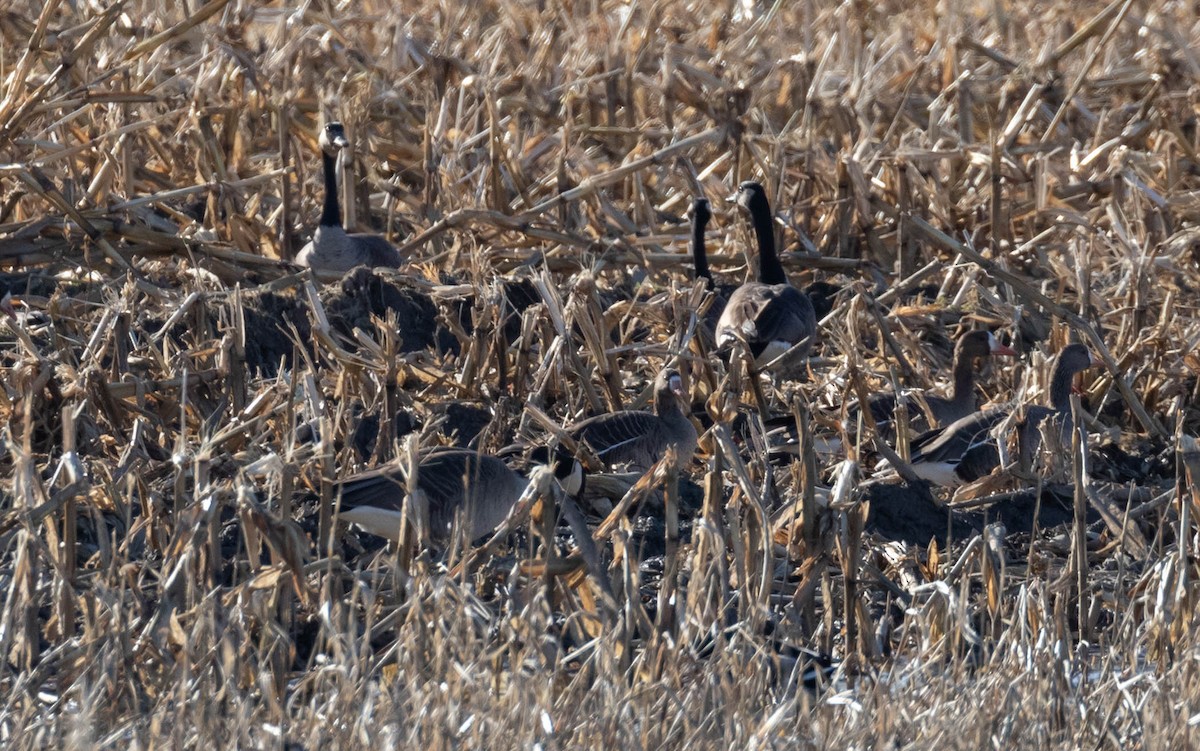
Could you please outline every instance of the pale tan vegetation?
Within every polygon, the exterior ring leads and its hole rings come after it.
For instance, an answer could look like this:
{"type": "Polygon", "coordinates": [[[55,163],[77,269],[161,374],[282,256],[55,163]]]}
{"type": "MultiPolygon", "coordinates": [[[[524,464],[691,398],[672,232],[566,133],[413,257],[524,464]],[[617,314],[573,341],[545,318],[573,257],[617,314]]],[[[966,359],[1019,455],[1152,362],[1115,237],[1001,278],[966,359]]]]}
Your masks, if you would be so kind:
{"type": "Polygon", "coordinates": [[[50,0],[0,3],[0,260],[22,315],[0,327],[0,740],[13,748],[1188,748],[1200,743],[1197,625],[1197,409],[1200,25],[1192,2],[957,2],[451,1],[250,3],[50,0]],[[426,446],[478,436],[482,451],[542,437],[585,414],[644,404],[654,372],[673,357],[715,425],[679,476],[664,462],[641,478],[595,478],[618,502],[588,507],[607,582],[588,572],[545,496],[486,547],[437,559],[332,526],[331,481],[426,446]],[[1032,475],[1013,468],[946,499],[869,481],[872,459],[849,442],[831,452],[846,398],[898,382],[927,387],[948,360],[950,336],[968,322],[987,324],[1030,357],[992,364],[983,388],[995,400],[1039,398],[1049,356],[1075,336],[1106,362],[1083,381],[1090,452],[1066,447],[1032,475]],[[707,353],[695,310],[703,295],[687,271],[685,207],[700,192],[715,200],[709,239],[714,272],[733,282],[745,278],[751,234],[721,198],[746,178],[768,186],[791,279],[842,286],[806,378],[754,381],[707,353]],[[347,226],[386,233],[412,262],[403,269],[321,280],[287,263],[314,227],[321,193],[315,134],[323,119],[342,119],[353,144],[342,192],[347,226]],[[794,456],[768,461],[763,417],[793,415],[802,429],[794,456]],[[815,663],[806,649],[835,664],[806,684],[815,663]]]}

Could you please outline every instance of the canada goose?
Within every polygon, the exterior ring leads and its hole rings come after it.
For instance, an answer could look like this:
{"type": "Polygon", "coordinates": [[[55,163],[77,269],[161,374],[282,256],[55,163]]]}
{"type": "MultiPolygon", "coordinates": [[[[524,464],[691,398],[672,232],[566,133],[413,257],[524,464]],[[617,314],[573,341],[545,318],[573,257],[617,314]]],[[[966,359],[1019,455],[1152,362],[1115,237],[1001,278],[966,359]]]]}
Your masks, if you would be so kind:
{"type": "Polygon", "coordinates": [[[371,266],[400,267],[402,260],[398,251],[383,237],[376,234],[348,233],[343,229],[337,189],[336,164],[338,153],[350,145],[341,122],[328,122],[322,130],[319,139],[322,155],[324,182],[324,202],[322,215],[312,240],[302,248],[296,259],[297,263],[317,270],[343,273],[359,265],[371,266]]]}
{"type": "Polygon", "coordinates": [[[690,243],[694,266],[694,272],[697,280],[703,279],[706,284],[706,288],[711,291],[715,290],[716,285],[708,266],[705,243],[705,234],[707,225],[711,218],[711,208],[709,200],[700,196],[693,199],[691,210],[691,238],[690,243]]]}
{"type": "Polygon", "coordinates": [[[664,369],[657,375],[654,386],[654,412],[626,410],[592,417],[575,424],[567,431],[574,439],[583,443],[608,467],[624,464],[643,472],[658,461],[668,447],[674,446],[681,467],[691,461],[697,446],[697,432],[684,411],[689,404],[683,389],[682,377],[676,369],[664,369]]]}
{"type": "MultiPolygon", "coordinates": [[[[953,487],[974,481],[988,474],[1000,464],[999,451],[992,431],[1013,414],[1008,408],[995,408],[963,417],[940,430],[930,431],[913,441],[910,464],[915,474],[938,485],[953,487]]],[[[1064,440],[1069,439],[1073,421],[1070,404],[1070,391],[1075,375],[1098,363],[1083,344],[1072,344],[1064,348],[1059,354],[1052,373],[1050,389],[1050,407],[1037,405],[1028,407],[1023,419],[1017,427],[1020,456],[1023,463],[1031,459],[1040,441],[1040,424],[1047,418],[1054,418],[1064,440]]]]}
{"type": "MultiPolygon", "coordinates": [[[[436,543],[445,543],[451,536],[455,516],[461,513],[471,541],[494,531],[507,516],[528,487],[528,479],[511,469],[499,458],[466,449],[435,449],[421,455],[417,471],[417,485],[427,499],[429,536],[436,543]]],[[[340,495],[340,518],[373,534],[393,540],[398,538],[406,489],[404,474],[395,464],[354,475],[337,483],[334,489],[335,497],[340,495]]],[[[581,465],[563,452],[556,452],[553,464],[555,475],[565,492],[573,496],[581,491],[583,482],[581,465]]],[[[531,460],[537,463],[549,463],[549,452],[542,448],[531,460]]]]}
{"type": "MultiPolygon", "coordinates": [[[[958,338],[953,355],[953,375],[950,397],[944,397],[928,394],[921,395],[935,421],[929,425],[916,393],[904,392],[903,399],[914,434],[932,427],[946,425],[974,413],[977,409],[975,389],[975,360],[993,355],[1016,356],[1015,351],[999,342],[991,332],[979,330],[965,333],[958,338]]],[[[894,430],[893,420],[897,405],[897,396],[893,391],[876,395],[867,403],[881,436],[889,438],[894,430]]],[[[861,407],[857,401],[848,406],[847,431],[852,429],[861,407]]]]}
{"type": "Polygon", "coordinates": [[[737,289],[736,285],[724,284],[717,285],[708,266],[705,236],[706,227],[711,218],[711,206],[707,198],[695,197],[691,209],[691,237],[690,246],[694,267],[695,279],[704,281],[706,288],[712,295],[712,300],[704,317],[703,323],[710,334],[714,332],[731,294],[737,289]]]}
{"type": "Polygon", "coordinates": [[[802,357],[810,350],[817,337],[817,318],[810,298],[789,283],[776,251],[771,211],[765,191],[759,183],[747,181],[741,184],[732,199],[750,214],[759,245],[759,267],[758,282],[746,282],[733,292],[717,324],[716,339],[718,347],[727,348],[739,340],[744,342],[760,367],[770,362],[799,343],[807,341],[796,353],[796,357],[802,357]]]}

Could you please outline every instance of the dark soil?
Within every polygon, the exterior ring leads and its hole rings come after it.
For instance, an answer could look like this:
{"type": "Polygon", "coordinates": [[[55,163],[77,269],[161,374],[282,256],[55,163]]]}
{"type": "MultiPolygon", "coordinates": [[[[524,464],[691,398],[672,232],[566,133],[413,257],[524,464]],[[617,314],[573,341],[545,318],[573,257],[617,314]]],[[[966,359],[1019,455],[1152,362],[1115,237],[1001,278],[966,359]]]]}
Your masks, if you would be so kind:
{"type": "Polygon", "coordinates": [[[296,344],[294,337],[299,335],[299,342],[307,346],[311,339],[311,328],[306,305],[297,296],[268,292],[247,294],[243,298],[243,314],[246,334],[245,355],[246,364],[250,371],[259,373],[268,378],[277,375],[281,361],[289,369],[294,366],[293,357],[296,344]]]}
{"type": "Polygon", "coordinates": [[[365,267],[359,267],[348,272],[338,285],[332,285],[322,290],[322,300],[331,325],[342,334],[350,338],[355,327],[369,332],[373,329],[372,316],[386,320],[389,311],[394,314],[401,342],[400,351],[405,353],[434,348],[456,354],[459,350],[459,342],[443,327],[438,325],[436,307],[429,296],[421,291],[404,286],[391,276],[365,267]]]}

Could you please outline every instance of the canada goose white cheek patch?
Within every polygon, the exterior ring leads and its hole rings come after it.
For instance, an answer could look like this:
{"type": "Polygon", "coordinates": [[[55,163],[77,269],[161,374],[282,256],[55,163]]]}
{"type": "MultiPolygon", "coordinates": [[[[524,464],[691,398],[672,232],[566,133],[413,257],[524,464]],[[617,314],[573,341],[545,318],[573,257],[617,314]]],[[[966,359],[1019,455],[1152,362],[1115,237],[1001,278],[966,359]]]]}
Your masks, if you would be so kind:
{"type": "Polygon", "coordinates": [[[560,486],[567,495],[576,496],[579,492],[582,486],[583,473],[582,466],[577,462],[573,465],[571,473],[560,481],[560,486]]]}

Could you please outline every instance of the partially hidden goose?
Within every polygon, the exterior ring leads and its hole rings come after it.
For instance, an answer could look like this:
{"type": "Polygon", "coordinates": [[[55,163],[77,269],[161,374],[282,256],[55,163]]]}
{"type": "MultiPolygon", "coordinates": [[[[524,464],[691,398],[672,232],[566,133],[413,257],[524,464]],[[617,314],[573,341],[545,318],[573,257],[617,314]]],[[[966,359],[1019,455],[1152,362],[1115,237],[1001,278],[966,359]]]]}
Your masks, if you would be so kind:
{"type": "Polygon", "coordinates": [[[676,369],[665,369],[657,375],[654,385],[654,412],[628,410],[594,416],[573,425],[567,431],[574,439],[586,445],[606,467],[626,465],[633,469],[644,471],[660,459],[668,447],[674,446],[679,464],[683,466],[690,462],[696,450],[698,437],[695,428],[684,411],[690,404],[684,391],[681,374],[676,369]]]}
{"type": "MultiPolygon", "coordinates": [[[[466,449],[436,449],[422,454],[417,469],[417,484],[428,504],[428,528],[431,541],[442,544],[450,539],[456,515],[461,514],[470,540],[475,540],[493,532],[508,515],[528,486],[528,479],[510,468],[499,458],[466,449]]],[[[340,518],[373,534],[393,540],[398,539],[406,488],[405,476],[399,466],[393,464],[346,478],[335,485],[334,496],[340,495],[340,518]]],[[[564,452],[557,452],[551,465],[560,485],[567,494],[577,494],[582,488],[582,467],[564,452]]],[[[533,457],[533,462],[550,463],[550,453],[543,449],[533,457]]]]}
{"type": "Polygon", "coordinates": [[[343,273],[357,266],[364,265],[372,267],[399,267],[403,261],[395,247],[379,234],[348,233],[343,229],[337,188],[336,161],[340,151],[350,145],[341,122],[329,122],[323,128],[318,139],[322,154],[324,185],[324,205],[318,226],[311,241],[302,248],[296,259],[296,263],[316,270],[343,273]]]}
{"type": "Polygon", "coordinates": [[[744,283],[733,292],[717,324],[716,339],[718,347],[729,348],[739,341],[743,342],[755,359],[755,365],[762,367],[799,343],[808,342],[795,353],[798,358],[807,355],[818,336],[816,315],[810,298],[789,283],[776,251],[771,209],[763,187],[757,182],[748,181],[741,184],[732,199],[750,214],[759,247],[759,266],[758,281],[744,283]]]}
{"type": "MultiPolygon", "coordinates": [[[[931,431],[913,440],[910,463],[915,474],[938,485],[953,487],[972,482],[988,474],[999,465],[999,453],[993,430],[1012,415],[1011,409],[1000,407],[972,414],[951,423],[941,430],[931,431]]],[[[1020,456],[1023,464],[1032,458],[1040,442],[1040,424],[1049,417],[1058,422],[1059,434],[1068,447],[1073,420],[1070,404],[1070,394],[1074,377],[1080,372],[1098,363],[1083,344],[1072,344],[1064,348],[1059,354],[1052,373],[1049,396],[1051,407],[1036,405],[1027,408],[1023,419],[1017,427],[1020,456]]]]}
{"type": "Polygon", "coordinates": [[[17,313],[13,303],[11,289],[5,289],[2,296],[0,296],[0,312],[12,320],[17,320],[17,313]]]}
{"type": "MultiPolygon", "coordinates": [[[[908,392],[901,395],[914,434],[951,423],[977,411],[975,388],[976,360],[994,355],[1015,356],[1016,352],[998,341],[990,331],[977,330],[964,333],[958,338],[953,356],[951,392],[949,397],[908,392]],[[921,399],[926,403],[933,418],[933,423],[929,423],[920,403],[921,399]]],[[[894,432],[894,422],[898,401],[895,392],[885,392],[868,399],[868,407],[882,437],[889,438],[894,432]]],[[[862,405],[855,401],[848,408],[847,429],[852,431],[862,405]]]]}
{"type": "Polygon", "coordinates": [[[697,280],[703,280],[713,299],[704,317],[704,322],[709,332],[714,332],[729,299],[736,289],[736,285],[724,284],[717,284],[712,275],[708,265],[705,235],[707,225],[711,218],[711,205],[707,198],[695,197],[691,209],[691,233],[690,248],[697,280]]]}

